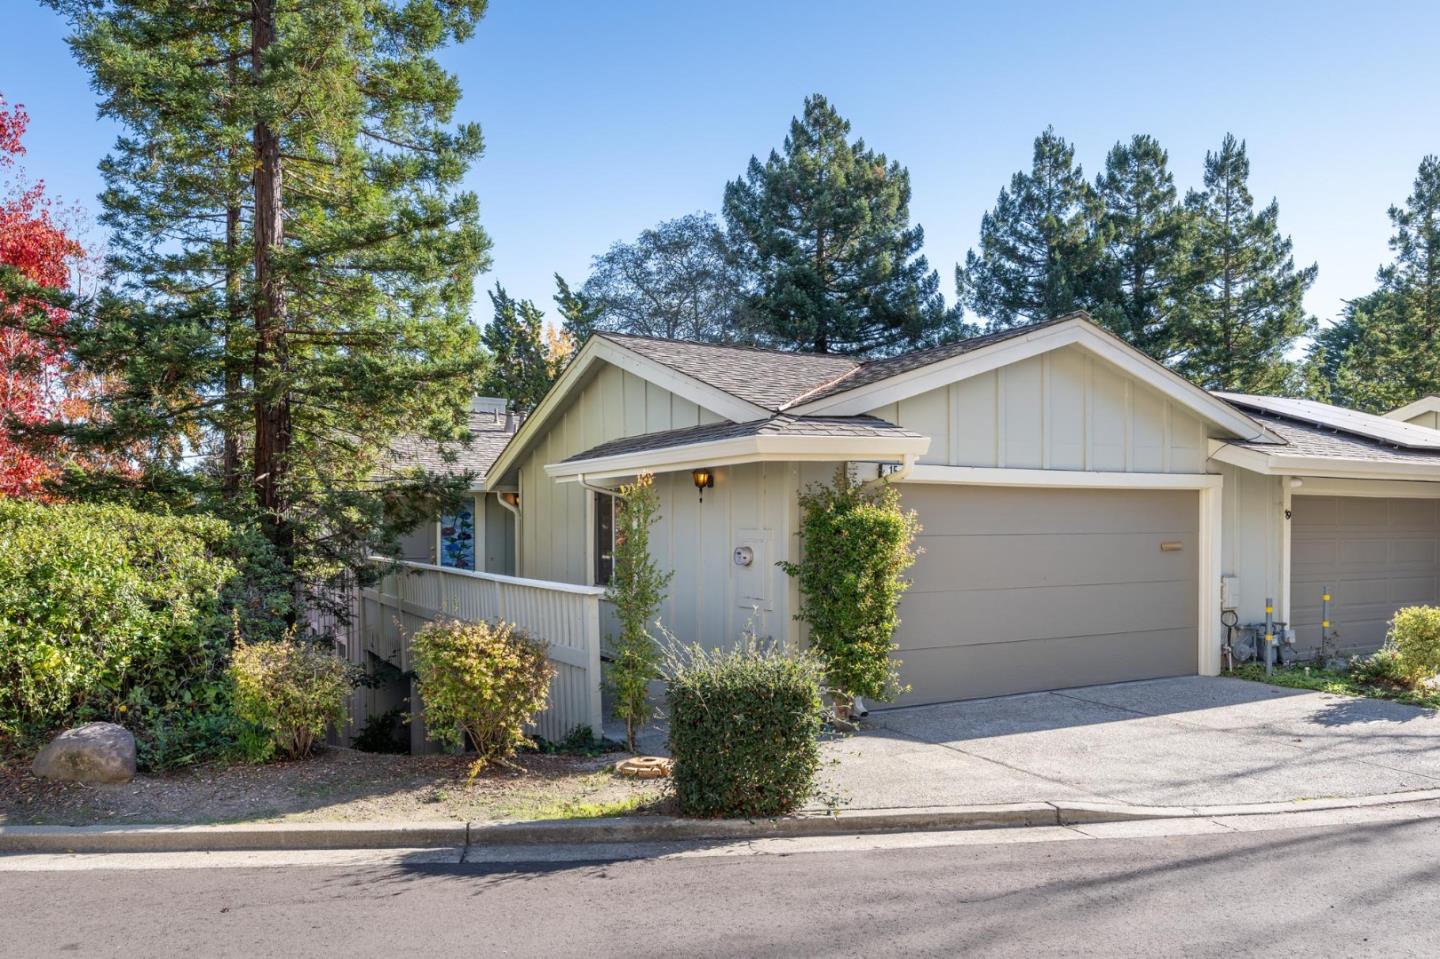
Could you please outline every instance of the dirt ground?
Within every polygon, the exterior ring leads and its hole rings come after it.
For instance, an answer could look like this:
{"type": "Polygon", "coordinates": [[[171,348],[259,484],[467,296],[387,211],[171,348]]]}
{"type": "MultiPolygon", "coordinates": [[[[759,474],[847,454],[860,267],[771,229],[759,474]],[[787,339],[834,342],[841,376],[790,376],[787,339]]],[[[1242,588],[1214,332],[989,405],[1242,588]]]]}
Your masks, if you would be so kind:
{"type": "Polygon", "coordinates": [[[670,812],[665,780],[636,781],[612,774],[612,765],[627,754],[612,754],[595,757],[525,753],[514,758],[512,766],[492,765],[467,785],[468,757],[383,755],[330,746],[306,760],[255,765],[206,766],[159,776],[141,775],[124,785],[89,785],[53,782],[32,776],[25,762],[0,762],[0,825],[173,824],[256,822],[547,819],[670,812]]]}

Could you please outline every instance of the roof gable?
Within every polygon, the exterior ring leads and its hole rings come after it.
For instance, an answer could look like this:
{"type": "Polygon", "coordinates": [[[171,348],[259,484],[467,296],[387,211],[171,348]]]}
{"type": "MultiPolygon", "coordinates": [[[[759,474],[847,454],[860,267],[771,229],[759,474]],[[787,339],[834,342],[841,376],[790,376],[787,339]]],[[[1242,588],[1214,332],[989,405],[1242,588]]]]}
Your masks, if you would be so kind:
{"type": "Polygon", "coordinates": [[[1429,395],[1384,414],[1384,418],[1402,421],[1409,421],[1425,414],[1440,414],[1440,395],[1429,395]]]}
{"type": "Polygon", "coordinates": [[[859,360],[844,356],[787,352],[729,345],[707,344],[602,332],[599,337],[622,346],[627,350],[768,411],[778,412],[802,396],[841,380],[863,365],[859,360]]]}

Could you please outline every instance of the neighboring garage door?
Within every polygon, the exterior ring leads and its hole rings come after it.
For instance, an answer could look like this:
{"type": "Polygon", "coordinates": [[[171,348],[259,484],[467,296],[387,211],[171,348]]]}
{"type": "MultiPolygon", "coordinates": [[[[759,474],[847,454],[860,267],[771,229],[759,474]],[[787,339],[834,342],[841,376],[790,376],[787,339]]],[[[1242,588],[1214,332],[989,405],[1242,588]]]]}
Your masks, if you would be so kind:
{"type": "Polygon", "coordinates": [[[1331,619],[1340,651],[1373,650],[1384,641],[1388,623],[1396,610],[1407,605],[1440,603],[1440,500],[1296,495],[1292,501],[1291,536],[1291,611],[1300,649],[1315,649],[1320,643],[1321,595],[1328,586],[1333,599],[1331,619]]]}
{"type": "Polygon", "coordinates": [[[1196,673],[1198,669],[1198,494],[1192,491],[1131,491],[1006,488],[905,484],[904,503],[919,512],[923,552],[909,574],[913,584],[903,599],[898,640],[903,679],[913,690],[898,703],[915,704],[1196,673]]]}

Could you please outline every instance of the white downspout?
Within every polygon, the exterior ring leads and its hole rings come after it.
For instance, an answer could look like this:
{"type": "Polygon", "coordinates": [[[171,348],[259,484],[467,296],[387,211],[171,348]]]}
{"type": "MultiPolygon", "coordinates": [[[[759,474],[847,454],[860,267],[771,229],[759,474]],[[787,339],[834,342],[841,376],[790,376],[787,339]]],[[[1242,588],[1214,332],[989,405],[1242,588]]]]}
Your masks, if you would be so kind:
{"type": "Polygon", "coordinates": [[[514,524],[515,576],[523,576],[522,557],[521,516],[519,504],[519,494],[517,490],[515,505],[508,502],[503,492],[496,492],[496,498],[502,507],[514,515],[514,524]]]}
{"type": "Polygon", "coordinates": [[[626,498],[618,488],[613,488],[600,486],[587,481],[584,473],[577,473],[576,478],[577,484],[582,488],[596,493],[622,499],[626,498]]]}
{"type": "Polygon", "coordinates": [[[902,464],[897,470],[890,474],[878,477],[877,479],[864,484],[867,489],[872,489],[884,482],[896,483],[904,481],[912,471],[917,459],[916,454],[903,454],[902,464]]]}

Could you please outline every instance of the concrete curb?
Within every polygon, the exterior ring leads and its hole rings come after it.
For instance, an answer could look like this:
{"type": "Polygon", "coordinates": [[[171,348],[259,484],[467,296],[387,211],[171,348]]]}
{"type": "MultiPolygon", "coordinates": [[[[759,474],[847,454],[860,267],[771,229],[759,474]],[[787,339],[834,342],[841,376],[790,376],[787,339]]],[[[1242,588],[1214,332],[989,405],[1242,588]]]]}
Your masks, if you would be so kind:
{"type": "Polygon", "coordinates": [[[920,807],[805,814],[770,820],[698,820],[669,817],[638,816],[580,820],[456,823],[291,823],[208,826],[0,826],[0,853],[186,852],[418,848],[683,841],[696,840],[729,841],[775,838],[1076,825],[1126,821],[1191,819],[1356,809],[1440,801],[1440,789],[1349,798],[1215,806],[1151,806],[1072,802],[1044,802],[969,806],[920,807]]]}

